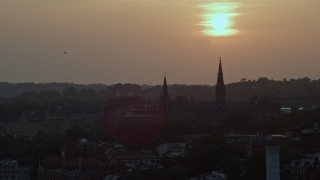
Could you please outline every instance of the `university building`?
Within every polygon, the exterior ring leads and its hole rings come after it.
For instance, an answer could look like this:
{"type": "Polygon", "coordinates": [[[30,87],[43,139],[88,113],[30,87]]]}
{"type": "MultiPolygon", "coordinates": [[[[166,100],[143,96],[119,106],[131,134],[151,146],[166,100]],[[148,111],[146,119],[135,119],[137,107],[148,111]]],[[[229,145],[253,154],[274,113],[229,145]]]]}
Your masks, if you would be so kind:
{"type": "Polygon", "coordinates": [[[215,97],[216,95],[216,101],[197,102],[184,96],[178,96],[172,99],[169,93],[169,88],[167,82],[167,78],[165,75],[163,82],[161,94],[158,102],[152,101],[147,101],[142,98],[136,97],[130,97],[116,100],[105,104],[104,108],[105,122],[105,126],[112,127],[124,122],[132,120],[142,120],[163,121],[169,118],[180,117],[191,117],[196,118],[200,120],[208,121],[212,122],[212,125],[216,127],[221,125],[221,120],[222,122],[224,112],[227,111],[225,86],[223,76],[222,64],[220,59],[217,79],[215,97]]]}

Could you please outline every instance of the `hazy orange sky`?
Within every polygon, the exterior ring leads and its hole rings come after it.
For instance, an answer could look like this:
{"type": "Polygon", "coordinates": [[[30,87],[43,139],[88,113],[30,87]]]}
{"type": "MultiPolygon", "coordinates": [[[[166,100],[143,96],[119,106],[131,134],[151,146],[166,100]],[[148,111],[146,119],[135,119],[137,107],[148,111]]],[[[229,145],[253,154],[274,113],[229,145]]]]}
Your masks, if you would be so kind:
{"type": "Polygon", "coordinates": [[[222,56],[225,81],[228,83],[238,81],[242,78],[255,79],[263,76],[276,79],[289,78],[309,77],[316,79],[320,78],[320,0],[259,0],[225,1],[158,0],[14,0],[0,0],[0,81],[19,82],[64,82],[87,83],[102,83],[109,84],[118,83],[161,84],[163,75],[167,74],[169,84],[215,84],[218,65],[218,57],[222,56]],[[219,37],[203,34],[204,27],[199,25],[203,21],[202,16],[205,12],[201,6],[217,2],[238,3],[238,8],[234,11],[239,15],[234,18],[233,28],[240,32],[232,36],[219,37]]]}

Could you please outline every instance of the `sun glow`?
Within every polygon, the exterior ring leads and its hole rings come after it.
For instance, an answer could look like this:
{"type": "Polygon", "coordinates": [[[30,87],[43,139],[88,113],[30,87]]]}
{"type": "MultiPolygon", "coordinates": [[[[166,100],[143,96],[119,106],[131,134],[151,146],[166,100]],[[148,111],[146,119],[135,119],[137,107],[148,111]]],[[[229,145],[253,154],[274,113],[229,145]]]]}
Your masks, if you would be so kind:
{"type": "Polygon", "coordinates": [[[227,28],[229,24],[227,16],[224,14],[217,14],[217,15],[213,17],[212,26],[217,29],[223,29],[227,28]]]}
{"type": "Polygon", "coordinates": [[[202,20],[200,24],[200,25],[204,27],[203,34],[210,36],[229,36],[237,34],[240,31],[234,28],[234,17],[235,17],[241,14],[236,12],[236,10],[239,6],[239,3],[231,2],[208,2],[210,3],[206,3],[199,6],[204,11],[202,15],[201,14],[202,20]]]}

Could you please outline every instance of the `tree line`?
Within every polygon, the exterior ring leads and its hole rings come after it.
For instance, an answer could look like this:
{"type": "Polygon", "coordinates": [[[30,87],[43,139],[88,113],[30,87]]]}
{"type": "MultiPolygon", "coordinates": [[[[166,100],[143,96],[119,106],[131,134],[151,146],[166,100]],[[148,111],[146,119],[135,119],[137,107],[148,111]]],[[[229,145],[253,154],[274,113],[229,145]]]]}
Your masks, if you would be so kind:
{"type": "MultiPolygon", "coordinates": [[[[121,83],[108,86],[101,84],[82,85],[69,83],[51,83],[45,84],[23,83],[17,84],[3,83],[0,83],[0,104],[21,103],[21,102],[30,103],[50,103],[60,101],[74,101],[91,102],[104,101],[107,99],[122,96],[138,96],[143,97],[149,100],[158,100],[162,89],[162,85],[151,86],[147,85],[127,84],[121,84],[121,83]]],[[[241,81],[232,83],[226,85],[226,95],[228,101],[240,101],[247,100],[253,95],[268,96],[272,96],[280,98],[308,98],[319,99],[320,95],[320,80],[312,80],[308,77],[296,79],[292,79],[274,80],[263,77],[256,80],[250,80],[243,78],[241,81]]],[[[169,86],[169,92],[173,100],[178,96],[184,96],[190,99],[193,98],[194,100],[203,101],[214,100],[215,96],[214,90],[215,92],[214,86],[204,85],[193,85],[173,84],[169,86]]]]}

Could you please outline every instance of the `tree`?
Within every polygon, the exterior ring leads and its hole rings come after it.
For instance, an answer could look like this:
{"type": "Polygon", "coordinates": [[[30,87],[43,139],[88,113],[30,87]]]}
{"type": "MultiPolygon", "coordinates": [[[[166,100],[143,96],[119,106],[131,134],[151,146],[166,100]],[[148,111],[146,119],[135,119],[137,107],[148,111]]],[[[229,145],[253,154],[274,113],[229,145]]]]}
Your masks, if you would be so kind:
{"type": "Polygon", "coordinates": [[[79,97],[78,98],[84,101],[88,101],[93,100],[95,99],[95,95],[96,95],[95,91],[91,89],[81,89],[79,93],[79,97]]]}
{"type": "Polygon", "coordinates": [[[76,88],[70,87],[68,88],[66,88],[63,92],[62,94],[64,98],[69,99],[76,99],[74,98],[78,97],[78,92],[76,88]]]}
{"type": "Polygon", "coordinates": [[[280,150],[280,160],[281,164],[291,163],[290,162],[292,161],[303,157],[303,155],[302,151],[298,149],[294,149],[284,146],[282,146],[280,150]]]}
{"type": "Polygon", "coordinates": [[[66,130],[65,135],[70,137],[72,140],[76,140],[82,138],[90,139],[92,138],[92,134],[89,132],[79,127],[73,127],[73,128],[66,130]]]}
{"type": "Polygon", "coordinates": [[[239,179],[240,169],[239,158],[236,156],[232,154],[225,154],[222,158],[218,165],[218,169],[223,170],[221,171],[227,175],[227,179],[230,179],[235,180],[239,179]]]}
{"type": "Polygon", "coordinates": [[[182,160],[181,165],[185,165],[188,168],[192,174],[195,174],[209,172],[217,168],[217,165],[223,155],[221,151],[220,151],[222,147],[226,144],[223,136],[218,134],[207,137],[203,137],[198,139],[193,142],[191,146],[190,153],[186,155],[184,159],[182,160]]]}
{"type": "Polygon", "coordinates": [[[135,169],[133,170],[126,175],[124,179],[129,180],[143,180],[158,179],[157,177],[159,176],[157,172],[153,170],[149,169],[144,170],[142,169],[135,169]]]}
{"type": "Polygon", "coordinates": [[[163,124],[161,122],[149,121],[136,120],[132,120],[130,121],[124,122],[119,125],[113,129],[112,134],[113,138],[129,146],[129,148],[136,149],[148,148],[153,147],[153,148],[157,145],[156,141],[160,135],[163,128],[163,124]]]}
{"type": "Polygon", "coordinates": [[[254,151],[250,156],[248,159],[247,164],[247,170],[243,178],[243,180],[262,180],[266,179],[266,169],[265,152],[263,151],[254,151]]]}
{"type": "Polygon", "coordinates": [[[183,180],[187,179],[190,175],[190,171],[187,168],[179,166],[175,166],[170,168],[165,170],[165,171],[160,174],[160,179],[173,180],[183,180]]]}

